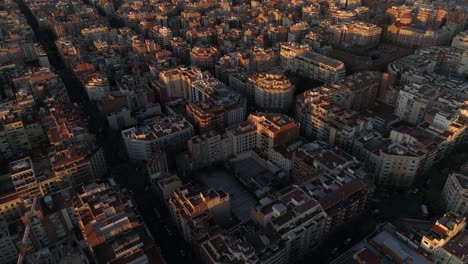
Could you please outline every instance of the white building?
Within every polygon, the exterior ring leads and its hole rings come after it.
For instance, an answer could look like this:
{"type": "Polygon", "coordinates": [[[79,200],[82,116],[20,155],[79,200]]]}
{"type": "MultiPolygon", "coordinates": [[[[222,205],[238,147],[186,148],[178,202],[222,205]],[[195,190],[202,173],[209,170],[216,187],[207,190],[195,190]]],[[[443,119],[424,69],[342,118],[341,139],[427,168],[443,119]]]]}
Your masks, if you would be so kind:
{"type": "Polygon", "coordinates": [[[232,154],[235,155],[246,152],[252,150],[256,147],[257,141],[257,135],[256,126],[250,122],[247,121],[237,126],[227,129],[226,133],[231,140],[232,144],[232,154]]]}
{"type": "Polygon", "coordinates": [[[450,211],[455,213],[461,216],[466,216],[468,213],[468,176],[456,173],[451,173],[448,177],[443,189],[441,197],[442,201],[446,207],[446,211],[450,211]]]}
{"type": "Polygon", "coordinates": [[[176,153],[185,149],[187,145],[187,141],[193,136],[193,126],[181,116],[169,116],[167,117],[163,117],[155,118],[145,125],[124,130],[121,133],[129,157],[134,160],[150,160],[156,150],[163,150],[172,153],[176,153]]]}
{"type": "Polygon", "coordinates": [[[198,68],[194,68],[178,67],[179,68],[170,69],[160,72],[158,81],[156,84],[156,88],[162,100],[167,100],[170,98],[183,98],[188,101],[190,98],[190,90],[192,82],[197,79],[202,78],[203,74],[198,68]]]}
{"type": "Polygon", "coordinates": [[[466,32],[461,32],[453,38],[451,46],[463,49],[468,49],[468,31],[464,31],[466,32]]]}
{"type": "Polygon", "coordinates": [[[105,75],[95,73],[97,74],[92,74],[88,80],[85,86],[86,91],[88,96],[91,101],[98,101],[110,94],[110,87],[108,79],[105,75]]]}
{"type": "Polygon", "coordinates": [[[399,93],[395,110],[395,115],[406,121],[411,124],[417,125],[423,120],[426,113],[429,109],[438,94],[435,90],[431,89],[421,85],[414,84],[410,86],[405,86],[399,93]]]}

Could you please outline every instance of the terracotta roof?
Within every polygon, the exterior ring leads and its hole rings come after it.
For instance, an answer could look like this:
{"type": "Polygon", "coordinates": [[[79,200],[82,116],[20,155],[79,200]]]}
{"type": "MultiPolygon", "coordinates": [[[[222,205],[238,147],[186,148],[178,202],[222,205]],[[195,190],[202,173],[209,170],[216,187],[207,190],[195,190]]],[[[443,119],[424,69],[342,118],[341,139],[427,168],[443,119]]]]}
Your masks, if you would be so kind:
{"type": "Polygon", "coordinates": [[[446,230],[438,225],[434,225],[431,229],[431,231],[441,236],[444,236],[447,232],[446,230]]]}

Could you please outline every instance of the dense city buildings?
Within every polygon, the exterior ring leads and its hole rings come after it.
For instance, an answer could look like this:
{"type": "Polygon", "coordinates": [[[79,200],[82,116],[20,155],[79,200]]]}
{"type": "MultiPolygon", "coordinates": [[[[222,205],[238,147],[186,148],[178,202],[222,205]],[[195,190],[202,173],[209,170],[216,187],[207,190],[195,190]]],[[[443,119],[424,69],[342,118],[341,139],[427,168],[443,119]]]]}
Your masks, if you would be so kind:
{"type": "Polygon", "coordinates": [[[100,263],[116,264],[227,263],[467,263],[465,221],[467,214],[467,160],[468,118],[468,60],[467,37],[468,8],[464,0],[401,0],[245,1],[91,0],[1,0],[0,13],[0,262],[21,264],[100,263]]]}
{"type": "Polygon", "coordinates": [[[78,219],[80,229],[91,253],[97,262],[116,261],[128,262],[129,261],[142,261],[147,264],[155,261],[153,251],[157,250],[154,246],[152,238],[134,210],[131,201],[114,186],[110,183],[84,185],[82,191],[76,194],[76,200],[75,209],[78,219]]]}
{"type": "Polygon", "coordinates": [[[252,209],[251,217],[253,221],[260,225],[269,229],[284,240],[288,262],[293,262],[301,259],[310,250],[319,246],[320,242],[325,230],[326,218],[326,214],[320,204],[314,199],[301,189],[290,188],[285,190],[276,199],[271,199],[264,205],[260,205],[252,209]]]}

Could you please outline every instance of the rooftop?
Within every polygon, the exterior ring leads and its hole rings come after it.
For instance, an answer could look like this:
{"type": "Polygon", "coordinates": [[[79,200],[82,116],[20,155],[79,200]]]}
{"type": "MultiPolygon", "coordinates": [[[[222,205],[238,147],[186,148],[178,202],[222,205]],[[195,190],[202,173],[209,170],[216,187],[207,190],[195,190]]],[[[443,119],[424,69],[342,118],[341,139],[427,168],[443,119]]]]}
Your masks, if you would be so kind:
{"type": "Polygon", "coordinates": [[[135,127],[128,129],[122,131],[122,135],[130,139],[137,140],[145,140],[150,141],[159,139],[163,138],[167,136],[184,130],[193,129],[192,125],[181,116],[169,116],[165,117],[157,117],[152,120],[147,124],[143,126],[135,127]]]}

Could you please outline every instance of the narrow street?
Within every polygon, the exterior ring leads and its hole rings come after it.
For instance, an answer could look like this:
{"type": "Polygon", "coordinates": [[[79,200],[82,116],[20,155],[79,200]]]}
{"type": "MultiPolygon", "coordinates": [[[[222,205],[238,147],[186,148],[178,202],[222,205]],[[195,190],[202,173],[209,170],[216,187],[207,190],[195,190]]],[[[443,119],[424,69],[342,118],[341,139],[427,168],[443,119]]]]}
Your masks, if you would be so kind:
{"type": "Polygon", "coordinates": [[[161,199],[150,190],[144,190],[148,182],[140,168],[129,163],[126,163],[116,166],[113,170],[114,177],[117,183],[128,190],[131,194],[137,205],[138,210],[155,239],[157,245],[161,247],[163,256],[168,263],[195,263],[189,245],[185,243],[183,238],[178,231],[172,224],[170,213],[161,199]]]}

